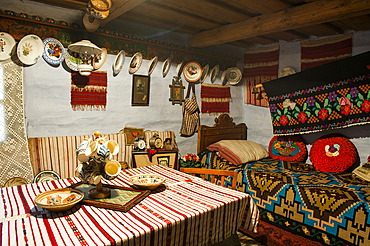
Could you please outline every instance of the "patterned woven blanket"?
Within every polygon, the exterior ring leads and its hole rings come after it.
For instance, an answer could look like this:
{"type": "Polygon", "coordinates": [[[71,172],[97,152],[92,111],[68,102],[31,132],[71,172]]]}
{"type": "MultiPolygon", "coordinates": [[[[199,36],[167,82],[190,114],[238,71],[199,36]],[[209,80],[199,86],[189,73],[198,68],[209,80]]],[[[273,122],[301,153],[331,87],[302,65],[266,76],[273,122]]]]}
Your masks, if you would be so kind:
{"type": "MultiPolygon", "coordinates": [[[[238,172],[237,189],[251,195],[261,212],[261,219],[276,226],[301,235],[311,240],[320,242],[324,245],[370,245],[370,183],[354,177],[349,173],[330,174],[318,171],[311,164],[287,162],[270,159],[265,159],[236,166],[221,158],[213,152],[204,151],[199,154],[202,167],[216,169],[234,170],[238,172]]],[[[227,186],[231,188],[231,180],[227,179],[227,186]]]]}
{"type": "Polygon", "coordinates": [[[315,132],[324,130],[330,128],[341,128],[356,125],[369,123],[370,101],[370,51],[356,56],[317,67],[289,76],[272,81],[264,83],[264,87],[268,95],[274,135],[286,135],[315,132]]]}

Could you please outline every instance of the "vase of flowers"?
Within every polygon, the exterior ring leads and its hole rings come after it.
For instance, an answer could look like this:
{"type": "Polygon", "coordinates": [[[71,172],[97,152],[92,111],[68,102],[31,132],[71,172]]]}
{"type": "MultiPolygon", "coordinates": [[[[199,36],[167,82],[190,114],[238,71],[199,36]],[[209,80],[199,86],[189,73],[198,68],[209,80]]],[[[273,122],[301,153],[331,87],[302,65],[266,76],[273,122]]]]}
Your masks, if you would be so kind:
{"type": "Polygon", "coordinates": [[[180,157],[179,164],[180,162],[180,167],[189,168],[199,168],[201,165],[199,159],[199,158],[196,154],[192,154],[188,153],[187,155],[183,155],[181,159],[180,157]]]}

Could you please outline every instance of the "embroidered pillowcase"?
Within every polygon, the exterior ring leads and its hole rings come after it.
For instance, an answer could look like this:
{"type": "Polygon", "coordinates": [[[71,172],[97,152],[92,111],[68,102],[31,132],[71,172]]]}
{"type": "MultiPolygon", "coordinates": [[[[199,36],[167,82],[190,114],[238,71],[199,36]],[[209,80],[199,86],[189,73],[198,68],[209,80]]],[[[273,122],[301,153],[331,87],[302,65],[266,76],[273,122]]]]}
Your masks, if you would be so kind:
{"type": "Polygon", "coordinates": [[[308,156],[307,149],[302,137],[298,135],[299,136],[274,136],[271,140],[269,144],[269,153],[272,158],[278,160],[296,162],[305,162],[308,156]]]}
{"type": "Polygon", "coordinates": [[[217,151],[221,157],[227,160],[235,165],[239,165],[247,162],[260,160],[260,159],[269,157],[267,150],[257,143],[247,140],[222,140],[218,142],[210,145],[206,148],[210,151],[217,151]]]}
{"type": "Polygon", "coordinates": [[[320,138],[313,143],[310,152],[310,159],[315,168],[323,172],[342,172],[346,170],[354,164],[357,158],[357,152],[355,147],[353,143],[347,138],[343,136],[330,134],[331,135],[326,135],[320,138]]]}

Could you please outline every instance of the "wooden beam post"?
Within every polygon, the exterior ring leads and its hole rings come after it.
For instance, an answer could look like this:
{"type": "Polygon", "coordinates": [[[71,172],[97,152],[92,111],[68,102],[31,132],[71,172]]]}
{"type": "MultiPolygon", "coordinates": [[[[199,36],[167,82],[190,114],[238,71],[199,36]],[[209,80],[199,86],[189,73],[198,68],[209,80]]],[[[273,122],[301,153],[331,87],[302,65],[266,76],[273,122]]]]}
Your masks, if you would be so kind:
{"type": "Polygon", "coordinates": [[[209,30],[190,36],[188,42],[190,47],[203,47],[231,42],[238,40],[244,39],[276,32],[284,31],[327,22],[339,20],[345,18],[349,18],[370,13],[370,0],[321,0],[290,8],[280,11],[251,18],[240,22],[227,25],[209,30]]]}
{"type": "Polygon", "coordinates": [[[146,1],[147,0],[112,0],[112,7],[111,7],[109,16],[107,18],[100,21],[101,24],[100,25],[101,27],[105,26],[108,22],[112,20],[129,11],[135,7],[146,1]]]}

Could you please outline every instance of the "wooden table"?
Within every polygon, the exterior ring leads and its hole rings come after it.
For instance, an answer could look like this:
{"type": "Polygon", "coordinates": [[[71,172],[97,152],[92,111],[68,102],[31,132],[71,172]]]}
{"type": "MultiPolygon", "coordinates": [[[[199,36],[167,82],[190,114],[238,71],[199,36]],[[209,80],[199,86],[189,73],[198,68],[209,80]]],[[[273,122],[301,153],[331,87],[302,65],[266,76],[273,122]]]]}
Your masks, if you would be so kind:
{"type": "Polygon", "coordinates": [[[222,241],[235,233],[238,227],[246,223],[248,228],[255,231],[258,221],[258,210],[249,195],[222,187],[203,180],[160,165],[123,170],[119,177],[108,183],[116,185],[130,186],[128,179],[131,175],[141,173],[158,173],[166,178],[167,189],[158,192],[154,192],[126,213],[112,210],[83,205],[77,205],[69,211],[57,213],[51,213],[34,205],[34,199],[39,193],[56,188],[63,188],[80,181],[76,178],[10,187],[0,189],[1,194],[0,207],[0,226],[1,234],[0,245],[133,245],[208,245],[222,241]]]}

